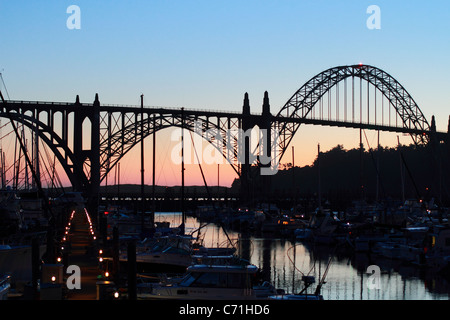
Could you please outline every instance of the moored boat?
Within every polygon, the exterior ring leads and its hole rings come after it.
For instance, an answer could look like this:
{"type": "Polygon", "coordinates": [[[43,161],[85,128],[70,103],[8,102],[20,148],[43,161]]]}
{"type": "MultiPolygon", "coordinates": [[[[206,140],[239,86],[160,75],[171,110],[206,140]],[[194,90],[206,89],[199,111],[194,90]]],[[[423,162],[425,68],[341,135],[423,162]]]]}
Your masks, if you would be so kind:
{"type": "Polygon", "coordinates": [[[270,295],[276,294],[275,288],[267,284],[263,285],[255,282],[258,280],[258,268],[253,265],[193,265],[188,268],[185,276],[177,283],[147,283],[138,285],[138,299],[180,299],[221,300],[225,299],[230,300],[250,300],[266,298],[270,295]]]}
{"type": "MultiPolygon", "coordinates": [[[[136,258],[136,263],[138,272],[160,273],[160,272],[171,273],[184,273],[187,267],[192,264],[192,250],[191,246],[192,238],[191,236],[181,236],[176,235],[172,236],[167,236],[151,239],[150,238],[149,243],[137,247],[136,258]]],[[[122,264],[126,264],[128,259],[126,251],[120,255],[119,260],[122,264]]]]}

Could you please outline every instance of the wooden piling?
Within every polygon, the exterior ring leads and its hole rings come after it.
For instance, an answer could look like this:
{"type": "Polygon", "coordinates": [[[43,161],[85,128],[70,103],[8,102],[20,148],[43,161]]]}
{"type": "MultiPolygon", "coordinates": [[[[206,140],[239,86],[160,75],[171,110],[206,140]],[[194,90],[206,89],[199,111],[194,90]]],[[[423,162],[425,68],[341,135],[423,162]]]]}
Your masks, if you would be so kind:
{"type": "Polygon", "coordinates": [[[136,245],[134,241],[130,241],[128,245],[127,254],[128,264],[127,262],[128,268],[128,299],[131,300],[136,300],[137,298],[136,287],[136,274],[137,270],[136,263],[136,245]]]}

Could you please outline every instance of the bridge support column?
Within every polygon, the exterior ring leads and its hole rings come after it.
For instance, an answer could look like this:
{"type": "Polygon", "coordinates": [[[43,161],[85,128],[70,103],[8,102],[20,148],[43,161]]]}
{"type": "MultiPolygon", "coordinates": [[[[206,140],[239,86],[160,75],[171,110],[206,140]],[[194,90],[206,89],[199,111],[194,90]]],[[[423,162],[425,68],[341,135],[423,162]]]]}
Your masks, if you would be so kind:
{"type": "MultiPolygon", "coordinates": [[[[261,166],[270,169],[271,165],[271,144],[271,117],[269,99],[268,93],[269,92],[265,91],[263,101],[262,110],[262,114],[261,123],[259,123],[260,128],[263,136],[260,142],[263,145],[262,152],[264,154],[260,154],[261,166]]],[[[261,193],[262,198],[261,200],[265,201],[269,200],[271,193],[271,175],[266,174],[261,176],[261,170],[258,170],[259,179],[261,187],[261,193]]]]}
{"type": "Polygon", "coordinates": [[[243,158],[243,162],[241,165],[240,179],[241,183],[240,190],[240,197],[241,203],[246,203],[251,200],[250,183],[250,169],[251,165],[250,160],[250,137],[247,136],[246,132],[251,129],[252,125],[251,124],[250,105],[249,100],[248,93],[245,93],[243,105],[243,116],[242,121],[241,128],[243,132],[243,141],[239,142],[244,144],[243,145],[244,154],[243,158]]]}
{"type": "Polygon", "coordinates": [[[431,167],[432,172],[432,190],[431,195],[439,199],[439,203],[442,200],[441,193],[442,190],[441,177],[442,172],[441,171],[442,166],[440,154],[439,149],[439,142],[437,138],[436,129],[435,116],[433,115],[431,120],[430,129],[430,133],[429,138],[430,138],[428,146],[431,150],[431,155],[432,159],[431,160],[433,164],[431,167]]]}
{"type": "Polygon", "coordinates": [[[83,123],[85,119],[88,115],[85,109],[81,106],[78,94],[76,97],[74,117],[73,136],[73,151],[75,158],[75,162],[72,164],[73,168],[74,175],[77,179],[73,186],[73,190],[80,192],[86,192],[84,189],[82,176],[84,175],[83,168],[85,157],[82,146],[83,144],[83,123]]]}
{"type": "Polygon", "coordinates": [[[88,191],[88,199],[87,208],[89,213],[97,220],[98,216],[99,188],[100,190],[100,103],[98,98],[98,94],[96,94],[94,103],[93,104],[93,108],[90,114],[91,124],[91,149],[88,153],[88,156],[91,162],[91,167],[88,191]]]}

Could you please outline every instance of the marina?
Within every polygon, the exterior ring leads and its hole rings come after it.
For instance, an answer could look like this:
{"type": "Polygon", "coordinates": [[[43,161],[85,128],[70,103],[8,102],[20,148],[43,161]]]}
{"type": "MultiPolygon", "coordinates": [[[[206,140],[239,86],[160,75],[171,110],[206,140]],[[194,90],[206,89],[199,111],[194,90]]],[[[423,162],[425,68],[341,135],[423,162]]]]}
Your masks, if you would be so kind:
{"type": "MultiPolygon", "coordinates": [[[[250,315],[277,317],[323,316],[322,311],[331,311],[333,320],[340,316],[363,317],[375,310],[390,314],[387,307],[353,308],[343,302],[414,301],[412,307],[395,310],[416,310],[415,301],[450,301],[450,123],[446,72],[450,26],[442,13],[449,12],[445,0],[433,5],[407,4],[388,2],[370,6],[356,1],[345,6],[334,2],[292,1],[282,2],[252,1],[203,2],[167,1],[108,2],[99,0],[70,5],[35,2],[22,6],[8,0],[1,5],[0,96],[0,301],[10,301],[17,316],[23,301],[108,301],[92,307],[102,318],[118,309],[112,317],[135,316],[176,318],[171,315],[212,317],[250,315]],[[138,301],[144,312],[128,306],[124,301],[138,301]],[[405,44],[420,44],[412,50],[405,44]]],[[[51,311],[40,305],[33,317],[51,311]]],[[[74,306],[88,317],[90,310],[74,306]]],[[[437,312],[428,306],[420,312],[437,312]]]]}
{"type": "MultiPolygon", "coordinates": [[[[275,288],[282,289],[289,294],[298,293],[304,288],[303,275],[314,275],[317,282],[326,270],[327,264],[331,261],[324,285],[322,286],[321,293],[325,300],[448,300],[450,292],[448,278],[428,273],[414,265],[406,264],[402,260],[394,259],[342,250],[336,252],[333,247],[322,245],[317,245],[276,237],[247,237],[235,232],[229,232],[229,237],[240,241],[242,245],[240,251],[249,258],[251,263],[261,267],[266,274],[266,278],[273,284],[275,288]],[[370,265],[378,265],[380,269],[380,289],[375,289],[369,285],[372,273],[367,270],[370,265]],[[243,244],[247,242],[247,250],[243,244]]],[[[211,246],[226,243],[227,237],[219,226],[211,224],[205,232],[205,242],[211,246]]],[[[176,224],[180,221],[181,217],[179,213],[161,213],[159,219],[172,221],[176,224]]],[[[189,217],[186,224],[195,228],[199,223],[195,218],[189,217]]]]}

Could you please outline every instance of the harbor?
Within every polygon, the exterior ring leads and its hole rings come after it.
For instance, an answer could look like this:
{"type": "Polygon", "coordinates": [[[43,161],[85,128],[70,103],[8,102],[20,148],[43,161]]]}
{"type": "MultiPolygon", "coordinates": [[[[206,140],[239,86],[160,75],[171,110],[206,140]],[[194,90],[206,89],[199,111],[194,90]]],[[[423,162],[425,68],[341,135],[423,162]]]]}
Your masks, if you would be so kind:
{"type": "MultiPolygon", "coordinates": [[[[303,276],[312,276],[315,282],[308,292],[312,294],[320,279],[324,279],[320,292],[324,300],[448,300],[450,289],[447,275],[433,271],[401,258],[366,252],[356,252],[349,247],[339,248],[332,246],[266,234],[267,236],[246,234],[231,230],[226,232],[218,224],[208,223],[202,230],[203,244],[209,248],[220,248],[225,252],[233,248],[238,250],[235,253],[248,259],[250,265],[259,266],[262,279],[278,290],[271,293],[282,293],[287,296],[300,293],[305,286],[303,276]],[[381,272],[377,287],[371,286],[372,272],[367,268],[373,265],[378,266],[381,272]]],[[[128,299],[128,285],[118,286],[114,281],[112,258],[108,258],[106,248],[102,246],[100,241],[94,241],[84,214],[75,215],[74,230],[69,233],[67,243],[72,243],[67,263],[79,265],[81,269],[81,290],[64,288],[59,295],[48,295],[45,288],[42,292],[42,299],[93,300],[113,300],[128,299]],[[98,250],[103,250],[101,255],[98,250]]],[[[137,292],[145,292],[145,283],[152,282],[167,281],[167,272],[165,277],[155,269],[137,273],[137,292]]],[[[182,213],[165,212],[156,214],[155,221],[159,224],[169,225],[178,227],[182,222],[182,213]]],[[[187,217],[185,225],[187,235],[205,225],[195,217],[187,217]]],[[[66,286],[66,282],[70,274],[66,274],[63,281],[59,281],[61,288],[66,286]]],[[[11,299],[30,299],[28,297],[11,294],[11,299]]],[[[174,278],[183,276],[172,271],[169,275],[174,278]]],[[[137,294],[137,299],[146,299],[146,294],[137,294]]],[[[130,232],[125,237],[130,237],[130,232]]]]}
{"type": "Polygon", "coordinates": [[[444,13],[449,11],[449,3],[404,5],[394,1],[377,4],[298,1],[241,1],[215,2],[163,1],[111,2],[99,0],[74,4],[33,2],[23,6],[7,0],[0,7],[2,49],[0,53],[0,302],[11,306],[16,316],[27,309],[35,316],[69,316],[80,317],[125,317],[212,318],[253,316],[260,318],[302,317],[306,314],[359,317],[379,313],[391,314],[390,304],[405,317],[407,311],[438,312],[434,305],[450,301],[450,118],[448,108],[448,62],[450,24],[444,13]],[[46,306],[46,302],[71,303],[63,312],[46,306]],[[80,307],[68,301],[95,303],[91,308],[80,307]],[[35,307],[24,308],[31,301],[35,307]]]}
{"type": "MultiPolygon", "coordinates": [[[[220,166],[217,164],[217,186],[208,185],[201,160],[195,170],[202,176],[203,186],[185,186],[186,164],[184,154],[191,146],[197,155],[196,142],[181,143],[179,164],[172,158],[180,171],[176,176],[182,183],[171,187],[156,185],[156,130],[153,135],[151,186],[145,184],[144,130],[141,130],[141,185],[124,185],[120,183],[120,162],[116,168],[114,185],[90,181],[87,185],[69,188],[56,185],[56,171],[41,172],[41,166],[48,168],[48,164],[38,160],[39,137],[32,135],[34,148],[30,158],[14,121],[9,121],[17,138],[12,178],[7,180],[6,165],[1,167],[2,186],[1,221],[2,243],[0,249],[1,297],[7,300],[164,300],[332,300],[448,300],[450,291],[450,230],[445,183],[448,173],[445,163],[449,132],[437,134],[434,116],[428,145],[398,145],[394,148],[364,149],[362,128],[359,149],[344,150],[340,145],[324,153],[318,144],[316,158],[312,166],[296,167],[294,162],[278,167],[276,174],[264,175],[265,165],[239,164],[240,176],[228,187],[220,187],[220,166]],[[423,167],[423,158],[437,160],[441,167],[423,167]],[[43,188],[42,181],[50,175],[52,187],[43,188]]],[[[270,107],[267,91],[264,96],[263,113],[270,107]]],[[[244,96],[243,114],[248,113],[248,95],[244,96]]],[[[190,133],[181,129],[181,142],[190,133]]],[[[11,103],[3,98],[3,108],[9,108],[11,103]]],[[[99,175],[101,167],[91,166],[99,175]]],[[[182,108],[182,128],[186,112],[182,108]]]]}
{"type": "MultiPolygon", "coordinates": [[[[195,170],[201,174],[203,186],[185,186],[186,165],[184,155],[190,147],[197,154],[195,142],[180,144],[181,161],[177,163],[181,185],[172,187],[156,185],[156,130],[153,135],[151,186],[145,184],[144,130],[140,132],[141,185],[120,184],[120,162],[116,168],[114,184],[93,184],[93,180],[79,190],[56,185],[56,171],[41,172],[40,167],[49,165],[38,160],[39,137],[34,136],[31,158],[14,122],[10,121],[17,138],[12,178],[7,180],[6,166],[2,167],[2,218],[1,222],[2,242],[0,249],[1,297],[8,300],[262,300],[270,301],[303,300],[448,300],[450,291],[450,231],[445,184],[448,172],[445,164],[448,133],[436,132],[433,119],[429,144],[421,146],[399,144],[394,148],[364,149],[362,128],[359,149],[344,150],[340,145],[324,153],[318,144],[316,158],[312,166],[296,167],[294,162],[278,167],[276,174],[264,175],[265,165],[239,164],[240,176],[228,187],[220,187],[220,166],[217,165],[217,186],[208,185],[201,161],[195,170]],[[438,161],[441,167],[423,167],[423,158],[438,161]],[[41,181],[50,175],[53,187],[44,188],[41,181]],[[381,157],[384,165],[378,165],[381,157]]],[[[270,107],[267,91],[264,96],[263,111],[270,107]]],[[[244,96],[243,114],[248,113],[248,95],[244,96]]],[[[181,129],[181,142],[190,133],[181,129]]],[[[9,109],[10,101],[3,99],[3,106],[9,109]]],[[[186,112],[181,109],[183,127],[186,112]]]]}
{"type": "MultiPolygon", "coordinates": [[[[213,223],[203,228],[204,243],[211,247],[229,248],[228,237],[238,244],[238,252],[248,258],[250,263],[261,267],[265,278],[277,288],[282,290],[286,294],[298,293],[304,288],[303,275],[313,275],[318,283],[326,271],[325,282],[321,290],[324,299],[331,300],[448,300],[449,294],[448,277],[444,274],[437,274],[405,260],[367,252],[356,252],[348,247],[337,250],[334,246],[301,241],[291,238],[269,235],[265,237],[258,235],[242,234],[235,231],[224,232],[221,227],[213,223]],[[372,274],[367,268],[371,265],[376,265],[380,267],[379,289],[369,286],[372,274]]],[[[158,213],[154,220],[168,222],[176,226],[181,224],[182,218],[181,213],[158,213]]],[[[196,230],[202,223],[194,217],[188,217],[186,223],[186,230],[196,230]]],[[[310,293],[315,291],[310,289],[310,293]]]]}

